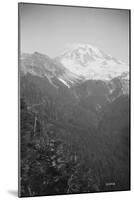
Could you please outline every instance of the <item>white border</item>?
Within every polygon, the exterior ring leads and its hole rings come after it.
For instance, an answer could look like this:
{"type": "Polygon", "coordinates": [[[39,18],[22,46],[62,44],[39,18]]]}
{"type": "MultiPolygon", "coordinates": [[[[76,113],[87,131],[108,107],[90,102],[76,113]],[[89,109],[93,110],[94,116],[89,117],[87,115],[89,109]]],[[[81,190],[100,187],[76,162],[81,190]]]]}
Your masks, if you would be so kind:
{"type": "MultiPolygon", "coordinates": [[[[11,200],[17,198],[15,195],[15,191],[17,191],[17,187],[18,185],[17,180],[18,166],[17,168],[18,158],[18,144],[17,146],[18,140],[18,121],[17,106],[18,102],[17,100],[18,92],[17,88],[18,80],[17,55],[18,49],[18,21],[17,23],[18,14],[17,10],[18,10],[17,0],[3,0],[0,4],[0,64],[0,111],[0,147],[0,200],[11,200]]],[[[56,4],[73,5],[96,7],[120,8],[132,9],[132,23],[131,32],[132,38],[131,42],[132,48],[132,55],[134,54],[133,50],[134,44],[134,12],[133,14],[134,8],[133,0],[97,0],[60,0],[45,0],[39,1],[29,0],[24,2],[56,4]]],[[[134,175],[133,171],[134,167],[134,159],[132,159],[132,186],[131,184],[132,192],[113,192],[105,193],[89,194],[56,196],[50,197],[46,197],[26,198],[29,199],[41,199],[45,198],[46,200],[53,199],[57,200],[60,199],[70,200],[71,199],[77,200],[79,199],[83,200],[91,198],[93,200],[121,199],[123,200],[130,199],[134,199],[134,194],[133,190],[134,186],[134,175]]],[[[134,75],[134,68],[132,67],[134,63],[133,55],[132,58],[132,64],[131,68],[132,80],[132,92],[131,94],[133,103],[134,101],[134,97],[133,87],[134,83],[133,79],[134,75]]],[[[132,132],[131,137],[132,145],[132,156],[133,158],[134,146],[134,138],[133,133],[134,127],[133,122],[132,124],[132,132]]],[[[132,102],[132,122],[134,118],[133,113],[134,107],[132,102]]]]}

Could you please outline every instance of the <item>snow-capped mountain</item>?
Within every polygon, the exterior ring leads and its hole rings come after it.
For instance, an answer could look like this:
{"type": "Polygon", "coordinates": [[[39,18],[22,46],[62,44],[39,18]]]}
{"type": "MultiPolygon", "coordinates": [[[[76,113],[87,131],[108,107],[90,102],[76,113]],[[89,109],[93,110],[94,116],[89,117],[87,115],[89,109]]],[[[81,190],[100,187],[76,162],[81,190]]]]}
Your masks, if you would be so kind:
{"type": "Polygon", "coordinates": [[[69,88],[76,85],[79,85],[84,82],[90,80],[100,80],[104,82],[108,85],[112,84],[113,80],[117,78],[121,85],[122,89],[121,89],[124,94],[128,94],[129,86],[129,67],[123,62],[117,59],[97,48],[88,44],[78,44],[76,45],[72,45],[58,57],[53,59],[46,55],[36,52],[32,54],[22,54],[20,62],[20,69],[21,73],[25,75],[25,74],[29,73],[35,76],[47,78],[50,83],[55,87],[58,87],[55,82],[56,79],[69,88]]]}
{"type": "Polygon", "coordinates": [[[57,60],[70,71],[78,76],[82,76],[85,80],[93,79],[98,80],[110,80],[116,77],[122,76],[123,74],[123,79],[129,79],[128,74],[129,68],[125,63],[120,60],[117,59],[97,48],[89,44],[73,44],[75,45],[70,45],[68,49],[66,50],[58,57],[55,59],[57,60]]]}

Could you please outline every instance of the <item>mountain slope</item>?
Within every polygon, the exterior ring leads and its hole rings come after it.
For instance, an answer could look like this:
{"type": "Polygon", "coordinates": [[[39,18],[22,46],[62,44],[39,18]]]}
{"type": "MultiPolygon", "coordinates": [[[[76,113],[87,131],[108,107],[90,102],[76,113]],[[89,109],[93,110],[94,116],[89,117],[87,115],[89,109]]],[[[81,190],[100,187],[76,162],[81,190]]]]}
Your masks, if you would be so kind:
{"type": "Polygon", "coordinates": [[[22,54],[21,58],[21,62],[20,69],[21,73],[25,74],[29,73],[35,76],[42,77],[46,77],[49,81],[52,84],[56,87],[58,86],[54,84],[53,79],[54,78],[58,79],[68,87],[74,83],[76,83],[80,81],[81,79],[82,78],[74,74],[67,69],[60,63],[59,63],[53,59],[52,59],[46,55],[36,52],[32,54],[22,54]]]}

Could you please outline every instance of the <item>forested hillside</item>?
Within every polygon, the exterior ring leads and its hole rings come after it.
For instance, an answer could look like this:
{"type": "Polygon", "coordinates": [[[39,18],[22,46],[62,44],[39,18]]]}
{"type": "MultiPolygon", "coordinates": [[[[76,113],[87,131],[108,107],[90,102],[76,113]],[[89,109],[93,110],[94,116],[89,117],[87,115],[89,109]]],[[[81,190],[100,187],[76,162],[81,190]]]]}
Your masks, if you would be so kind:
{"type": "Polygon", "coordinates": [[[21,168],[20,172],[21,196],[25,197],[32,196],[62,194],[108,191],[128,190],[130,186],[130,133],[130,123],[129,86],[129,80],[126,79],[126,74],[109,80],[101,80],[91,79],[82,81],[81,77],[74,76],[71,72],[66,71],[64,67],[61,72],[62,65],[46,56],[37,53],[30,55],[24,55],[20,71],[20,154],[21,168]]]}

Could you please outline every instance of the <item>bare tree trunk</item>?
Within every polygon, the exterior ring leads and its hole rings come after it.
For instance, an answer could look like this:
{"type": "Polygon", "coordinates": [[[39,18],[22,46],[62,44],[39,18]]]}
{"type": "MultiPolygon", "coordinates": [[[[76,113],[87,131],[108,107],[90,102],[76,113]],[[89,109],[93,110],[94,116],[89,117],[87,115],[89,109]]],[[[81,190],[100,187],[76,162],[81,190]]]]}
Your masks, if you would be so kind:
{"type": "Polygon", "coordinates": [[[28,186],[29,197],[30,196],[32,196],[32,192],[30,186],[28,186]]]}
{"type": "Polygon", "coordinates": [[[35,115],[34,126],[33,128],[34,134],[35,137],[36,128],[37,122],[37,117],[35,115]]]}

